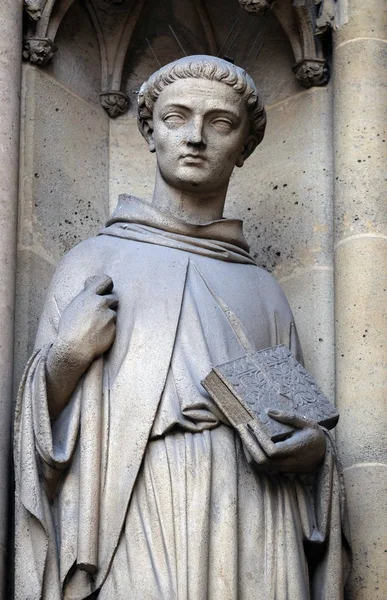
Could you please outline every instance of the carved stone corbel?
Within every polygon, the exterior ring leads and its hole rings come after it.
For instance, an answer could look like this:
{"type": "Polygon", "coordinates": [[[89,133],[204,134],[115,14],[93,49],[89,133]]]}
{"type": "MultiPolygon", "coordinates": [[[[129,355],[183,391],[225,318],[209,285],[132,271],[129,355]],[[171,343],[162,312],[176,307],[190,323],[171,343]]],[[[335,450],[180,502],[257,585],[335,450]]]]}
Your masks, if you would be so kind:
{"type": "Polygon", "coordinates": [[[315,86],[321,86],[327,83],[329,79],[329,69],[325,59],[317,59],[319,58],[309,59],[305,58],[293,66],[293,71],[297,79],[306,89],[315,86]]]}
{"type": "Polygon", "coordinates": [[[24,0],[24,9],[29,18],[29,22],[23,48],[23,57],[35,65],[42,66],[46,65],[52,58],[58,49],[55,43],[56,34],[60,24],[64,16],[75,0],[24,0]]]}
{"type": "Polygon", "coordinates": [[[48,0],[24,0],[24,9],[29,21],[23,47],[23,58],[38,66],[45,66],[52,58],[57,49],[53,39],[48,36],[48,28],[43,25],[47,18],[47,9],[50,2],[52,11],[53,3],[48,0]],[[42,16],[46,17],[42,21],[42,16]]]}
{"type": "Polygon", "coordinates": [[[126,113],[128,109],[130,102],[129,97],[125,93],[118,91],[107,91],[100,94],[101,105],[106,111],[110,117],[115,118],[126,113]]]}
{"type": "Polygon", "coordinates": [[[50,61],[54,54],[58,49],[54,42],[48,38],[26,38],[24,42],[23,53],[23,58],[29,60],[30,62],[39,66],[44,66],[50,61]]]}
{"type": "Polygon", "coordinates": [[[296,62],[293,69],[297,79],[303,87],[321,86],[327,83],[329,79],[329,67],[324,57],[320,40],[318,36],[325,32],[329,27],[335,27],[337,8],[336,0],[239,0],[239,5],[248,12],[262,16],[266,14],[268,10],[272,9],[285,32],[290,42],[296,62]]]}
{"type": "Polygon", "coordinates": [[[239,5],[243,8],[248,12],[259,15],[260,16],[264,16],[270,8],[272,8],[276,0],[239,0],[239,5]]]}

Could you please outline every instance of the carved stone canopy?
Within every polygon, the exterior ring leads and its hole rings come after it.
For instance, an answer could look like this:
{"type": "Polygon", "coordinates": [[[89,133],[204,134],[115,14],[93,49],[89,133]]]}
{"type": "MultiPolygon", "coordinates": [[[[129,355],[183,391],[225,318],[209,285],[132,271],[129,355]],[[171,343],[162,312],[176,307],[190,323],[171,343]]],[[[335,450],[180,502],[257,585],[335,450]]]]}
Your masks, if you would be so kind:
{"type": "MultiPolygon", "coordinates": [[[[239,5],[249,13],[263,15],[269,10],[273,11],[289,39],[294,53],[295,63],[293,70],[298,81],[305,87],[325,84],[329,78],[328,66],[324,58],[319,35],[335,24],[336,0],[239,0],[239,5]]],[[[83,4],[88,12],[98,38],[101,60],[101,103],[110,117],[114,118],[125,113],[129,106],[129,96],[121,89],[124,64],[128,51],[133,43],[135,31],[145,17],[144,7],[148,0],[83,0],[83,4]]],[[[76,0],[24,0],[25,11],[27,18],[27,28],[23,51],[23,58],[38,66],[44,66],[51,60],[58,49],[54,42],[60,25],[67,12],[76,0]]],[[[206,54],[218,55],[218,48],[205,0],[192,0],[205,40],[206,54]]],[[[172,34],[176,37],[171,27],[172,34]]]]}
{"type": "MultiPolygon", "coordinates": [[[[110,117],[114,118],[125,113],[130,103],[128,95],[121,89],[123,69],[128,50],[133,41],[134,33],[144,15],[144,7],[147,0],[83,0],[83,4],[88,12],[97,36],[100,50],[101,62],[101,92],[100,96],[101,104],[110,117]]],[[[76,0],[23,0],[28,24],[23,53],[23,58],[38,66],[44,66],[50,61],[57,50],[55,39],[60,25],[67,12],[76,0]]],[[[203,0],[193,0],[193,4],[204,34],[207,46],[206,53],[211,54],[217,54],[218,49],[212,27],[203,0]]]]}
{"type": "MultiPolygon", "coordinates": [[[[125,58],[133,37],[134,32],[146,0],[84,0],[84,5],[89,14],[98,38],[101,60],[101,103],[109,116],[113,118],[125,113],[129,106],[129,97],[121,89],[121,81],[125,58]]],[[[44,66],[51,60],[56,50],[55,40],[60,24],[75,0],[24,0],[25,9],[29,22],[23,53],[24,58],[37,65],[44,66]]]]}
{"type": "Polygon", "coordinates": [[[239,0],[240,6],[250,13],[262,16],[271,9],[280,23],[290,42],[296,62],[293,69],[297,79],[304,87],[320,86],[326,84],[329,79],[329,67],[323,55],[322,46],[319,37],[331,27],[335,27],[337,7],[337,0],[239,0]]]}

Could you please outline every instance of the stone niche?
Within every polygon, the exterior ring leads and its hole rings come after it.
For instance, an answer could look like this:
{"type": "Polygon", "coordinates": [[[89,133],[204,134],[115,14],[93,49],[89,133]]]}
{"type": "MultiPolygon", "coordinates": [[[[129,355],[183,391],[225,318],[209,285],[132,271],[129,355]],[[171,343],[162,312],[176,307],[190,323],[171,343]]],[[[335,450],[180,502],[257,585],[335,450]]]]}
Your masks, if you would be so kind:
{"type": "Polygon", "coordinates": [[[258,263],[275,274],[286,292],[296,317],[307,364],[327,394],[333,397],[333,324],[331,88],[326,76],[312,81],[299,77],[300,61],[312,54],[327,73],[327,63],[322,57],[321,44],[314,35],[315,23],[295,19],[291,1],[281,0],[271,9],[251,10],[251,4],[237,1],[169,0],[162,2],[136,0],[62,0],[56,3],[39,0],[26,0],[26,37],[24,55],[21,193],[19,225],[16,381],[31,350],[44,295],[54,268],[63,253],[80,240],[95,234],[117,202],[118,194],[126,192],[149,199],[153,187],[154,157],[148,151],[136,127],[136,96],[141,83],[159,66],[186,54],[207,53],[226,56],[248,70],[261,90],[268,114],[267,133],[262,144],[241,170],[237,169],[232,177],[226,209],[227,216],[241,216],[252,252],[258,263]]]}
{"type": "Polygon", "coordinates": [[[158,66],[189,53],[220,54],[248,70],[261,90],[268,114],[267,132],[261,146],[232,177],[225,216],[241,217],[254,258],[280,281],[295,314],[306,363],[325,392],[333,399],[335,379],[340,420],[337,437],[344,470],[353,540],[354,566],[349,597],[353,600],[384,600],[386,596],[387,485],[386,428],[386,256],[387,224],[385,196],[387,73],[387,3],[381,0],[162,0],[25,0],[25,35],[22,94],[15,354],[15,382],[16,386],[32,349],[42,305],[51,276],[62,255],[81,240],[96,234],[122,192],[150,199],[155,163],[136,128],[136,98],[140,85],[158,66]],[[329,34],[322,43],[319,36],[336,23],[338,9],[341,26],[333,38],[333,81],[329,81],[330,51],[329,34]],[[334,275],[336,280],[334,313],[334,275]]]}

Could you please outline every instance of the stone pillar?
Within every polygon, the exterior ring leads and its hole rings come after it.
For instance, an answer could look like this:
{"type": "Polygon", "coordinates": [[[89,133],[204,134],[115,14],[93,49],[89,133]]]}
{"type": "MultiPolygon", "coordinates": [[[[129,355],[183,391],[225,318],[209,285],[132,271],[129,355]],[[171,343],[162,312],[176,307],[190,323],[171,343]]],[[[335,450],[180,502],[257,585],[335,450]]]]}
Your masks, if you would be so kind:
{"type": "Polygon", "coordinates": [[[18,181],[21,57],[22,51],[22,0],[3,0],[1,4],[0,35],[0,280],[1,284],[0,305],[1,324],[0,329],[0,594],[5,600],[5,569],[8,511],[10,446],[12,402],[13,342],[14,320],[15,270],[18,181]]]}
{"type": "Polygon", "coordinates": [[[386,190],[387,146],[387,6],[385,0],[348,0],[348,22],[336,33],[334,43],[334,131],[335,161],[335,291],[337,404],[341,415],[338,431],[338,441],[344,468],[353,544],[354,562],[349,587],[350,600],[384,600],[387,596],[387,273],[387,213],[386,190]]]}

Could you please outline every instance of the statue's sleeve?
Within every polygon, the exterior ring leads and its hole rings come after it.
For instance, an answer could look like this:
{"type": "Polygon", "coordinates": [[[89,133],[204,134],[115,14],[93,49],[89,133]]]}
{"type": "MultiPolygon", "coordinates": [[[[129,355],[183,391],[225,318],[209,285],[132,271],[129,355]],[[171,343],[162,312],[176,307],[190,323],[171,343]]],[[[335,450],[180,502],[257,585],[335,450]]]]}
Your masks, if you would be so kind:
{"type": "MultiPolygon", "coordinates": [[[[16,490],[15,503],[16,520],[15,533],[15,581],[16,599],[33,598],[40,599],[46,574],[51,573],[50,577],[57,580],[45,583],[51,590],[60,590],[58,569],[54,566],[56,562],[55,533],[50,503],[62,475],[73,460],[78,441],[80,415],[81,393],[80,384],[55,424],[51,424],[47,403],[46,382],[46,363],[49,350],[57,334],[60,312],[63,308],[80,289],[78,283],[71,279],[65,288],[58,284],[63,274],[63,263],[58,268],[48,292],[40,323],[34,351],[26,367],[19,389],[16,406],[14,436],[14,455],[16,490]],[[66,293],[61,292],[62,287],[66,293]]],[[[58,600],[53,592],[52,600],[58,600]]]]}
{"type": "Polygon", "coordinates": [[[342,472],[333,436],[330,432],[324,430],[326,437],[326,452],[324,458],[315,473],[307,476],[298,476],[295,481],[300,520],[304,538],[304,546],[307,558],[310,578],[311,596],[312,600],[343,600],[345,585],[349,574],[351,558],[348,519],[342,472]]]}
{"type": "MultiPolygon", "coordinates": [[[[47,395],[46,370],[47,357],[52,344],[56,338],[61,314],[66,306],[82,288],[76,277],[69,274],[72,261],[66,257],[59,266],[50,286],[40,320],[33,354],[26,367],[20,386],[17,403],[15,431],[18,465],[20,469],[21,491],[32,484],[31,478],[38,474],[46,479],[47,492],[50,496],[54,491],[53,486],[58,478],[54,471],[64,471],[72,458],[77,441],[80,415],[80,383],[57,420],[52,424],[48,410],[47,395]],[[28,470],[25,461],[27,456],[33,448],[36,461],[36,470],[32,464],[28,470]]],[[[24,501],[31,497],[30,491],[26,491],[24,501]]],[[[77,272],[76,264],[73,272],[77,272]]]]}

